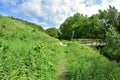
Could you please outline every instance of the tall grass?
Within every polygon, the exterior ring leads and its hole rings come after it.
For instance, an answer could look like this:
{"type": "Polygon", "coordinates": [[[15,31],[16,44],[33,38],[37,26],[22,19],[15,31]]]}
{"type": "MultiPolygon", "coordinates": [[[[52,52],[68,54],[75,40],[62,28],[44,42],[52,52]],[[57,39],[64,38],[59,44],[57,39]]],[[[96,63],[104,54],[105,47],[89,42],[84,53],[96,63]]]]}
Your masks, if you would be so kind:
{"type": "Polygon", "coordinates": [[[26,24],[24,23],[20,20],[13,19],[9,17],[6,17],[0,16],[0,80],[57,80],[59,76],[60,64],[60,63],[64,58],[65,69],[68,80],[120,80],[120,69],[117,63],[115,62],[111,62],[103,56],[99,54],[100,53],[88,47],[71,42],[65,41],[63,41],[63,45],[60,45],[61,41],[58,40],[50,37],[43,32],[39,31],[37,28],[31,27],[31,24],[26,24]]]}
{"type": "Polygon", "coordinates": [[[57,79],[58,71],[58,64],[61,57],[59,56],[63,53],[62,48],[63,47],[59,46],[59,41],[50,37],[44,33],[39,31],[38,29],[30,27],[29,26],[18,21],[16,21],[6,17],[2,17],[2,18],[0,21],[0,80],[55,80],[57,79]]]}
{"type": "Polygon", "coordinates": [[[88,47],[79,45],[76,43],[70,43],[72,42],[68,43],[68,45],[66,49],[66,56],[68,63],[66,65],[67,73],[67,77],[68,75],[69,80],[119,80],[120,78],[120,69],[117,63],[115,62],[110,62],[108,59],[101,55],[96,51],[88,47]]]}

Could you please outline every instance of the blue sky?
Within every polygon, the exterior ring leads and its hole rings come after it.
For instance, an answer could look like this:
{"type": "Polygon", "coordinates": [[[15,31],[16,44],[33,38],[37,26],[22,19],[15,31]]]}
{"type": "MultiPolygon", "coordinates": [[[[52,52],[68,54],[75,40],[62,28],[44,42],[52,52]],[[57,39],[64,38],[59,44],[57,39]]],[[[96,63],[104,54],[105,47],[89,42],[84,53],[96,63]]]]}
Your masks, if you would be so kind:
{"type": "Polygon", "coordinates": [[[40,25],[44,28],[54,27],[58,28],[63,21],[69,16],[71,16],[77,12],[81,13],[85,15],[92,16],[90,15],[98,13],[98,10],[101,9],[107,9],[109,5],[114,6],[120,11],[120,7],[119,0],[0,0],[0,14],[2,15],[11,16],[32,22],[40,25]]]}

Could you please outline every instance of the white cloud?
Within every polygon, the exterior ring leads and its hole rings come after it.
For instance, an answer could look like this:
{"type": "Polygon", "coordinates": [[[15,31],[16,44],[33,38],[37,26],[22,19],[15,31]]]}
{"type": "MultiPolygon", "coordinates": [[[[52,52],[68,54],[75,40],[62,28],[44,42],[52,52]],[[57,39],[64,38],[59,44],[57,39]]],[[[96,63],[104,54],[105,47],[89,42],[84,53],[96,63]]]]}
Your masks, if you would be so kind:
{"type": "MultiPolygon", "coordinates": [[[[89,16],[91,16],[93,14],[98,13],[98,10],[101,9],[105,9],[109,7],[109,5],[115,6],[120,12],[120,7],[119,0],[102,0],[102,3],[100,4],[95,4],[93,3],[97,0],[90,0],[86,1],[86,3],[83,2],[86,0],[29,0],[19,5],[15,8],[14,7],[13,11],[16,12],[23,14],[32,18],[33,18],[34,22],[39,23],[39,19],[38,18],[42,17],[44,20],[44,24],[40,23],[45,26],[42,27],[48,27],[49,25],[48,21],[49,22],[54,23],[54,24],[59,25],[69,16],[75,14],[73,13],[79,12],[83,14],[85,14],[89,16]],[[89,6],[86,6],[87,5],[89,6]]],[[[10,0],[6,0],[4,1],[9,1],[10,0]]],[[[5,0],[1,0],[3,1],[5,0]]],[[[3,2],[5,3],[7,2],[3,2]]]]}

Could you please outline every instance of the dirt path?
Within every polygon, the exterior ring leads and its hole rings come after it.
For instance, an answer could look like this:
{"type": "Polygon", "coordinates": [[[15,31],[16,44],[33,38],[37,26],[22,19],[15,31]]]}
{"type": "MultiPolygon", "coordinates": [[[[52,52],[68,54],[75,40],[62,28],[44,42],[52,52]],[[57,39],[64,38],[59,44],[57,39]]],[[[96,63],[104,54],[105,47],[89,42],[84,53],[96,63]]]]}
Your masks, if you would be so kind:
{"type": "Polygon", "coordinates": [[[59,65],[58,80],[68,80],[68,78],[66,76],[66,71],[65,66],[66,60],[65,59],[61,59],[59,65]]]}
{"type": "MultiPolygon", "coordinates": [[[[65,65],[66,63],[65,54],[62,54],[63,56],[59,62],[59,66],[58,75],[58,80],[69,80],[66,76],[66,70],[65,65]]],[[[65,47],[67,45],[63,44],[63,43],[64,42],[60,42],[59,45],[65,47]]]]}

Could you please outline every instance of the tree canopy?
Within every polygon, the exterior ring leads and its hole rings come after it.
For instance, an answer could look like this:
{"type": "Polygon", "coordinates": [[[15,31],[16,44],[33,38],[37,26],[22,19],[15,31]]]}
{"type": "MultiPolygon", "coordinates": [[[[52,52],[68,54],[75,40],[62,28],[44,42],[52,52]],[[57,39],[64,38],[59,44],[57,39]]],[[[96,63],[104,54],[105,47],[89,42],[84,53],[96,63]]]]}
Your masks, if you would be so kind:
{"type": "Polygon", "coordinates": [[[114,59],[118,61],[120,61],[120,50],[117,49],[120,47],[120,12],[118,12],[118,11],[115,7],[109,6],[110,7],[106,10],[101,10],[97,11],[100,13],[96,14],[95,14],[89,17],[87,16],[85,16],[79,13],[74,14],[74,15],[67,18],[60,26],[61,35],[62,37],[60,38],[65,39],[71,40],[69,39],[74,38],[74,39],[78,38],[91,38],[95,39],[93,38],[105,39],[107,41],[107,45],[102,49],[102,53],[103,52],[105,56],[109,57],[110,59],[114,59]]]}
{"type": "Polygon", "coordinates": [[[113,26],[118,30],[116,31],[119,31],[120,33],[120,23],[119,25],[120,21],[120,14],[116,8],[111,6],[109,6],[109,9],[105,10],[99,10],[99,17],[102,21],[103,22],[105,27],[108,28],[112,25],[113,26]]]}
{"type": "Polygon", "coordinates": [[[120,12],[118,12],[118,11],[115,7],[109,6],[110,7],[106,10],[99,10],[99,13],[97,14],[95,14],[89,17],[85,15],[79,13],[75,13],[74,15],[67,18],[60,26],[60,30],[62,38],[62,39],[66,39],[70,40],[72,38],[102,38],[100,39],[106,38],[106,33],[107,29],[111,26],[115,26],[113,27],[116,28],[116,32],[117,30],[120,34],[120,12]]]}

